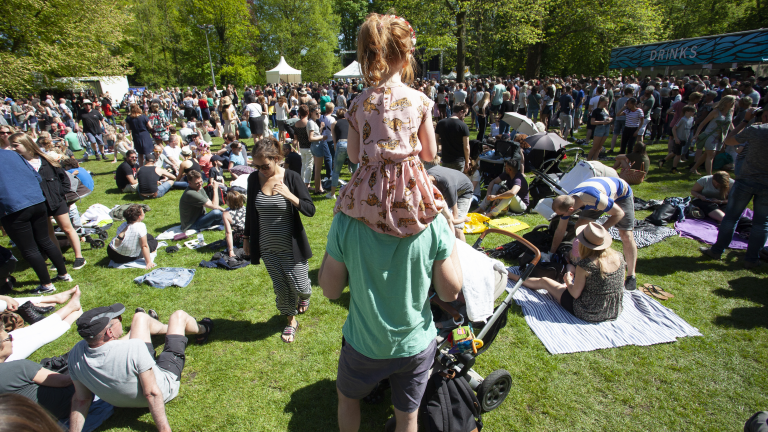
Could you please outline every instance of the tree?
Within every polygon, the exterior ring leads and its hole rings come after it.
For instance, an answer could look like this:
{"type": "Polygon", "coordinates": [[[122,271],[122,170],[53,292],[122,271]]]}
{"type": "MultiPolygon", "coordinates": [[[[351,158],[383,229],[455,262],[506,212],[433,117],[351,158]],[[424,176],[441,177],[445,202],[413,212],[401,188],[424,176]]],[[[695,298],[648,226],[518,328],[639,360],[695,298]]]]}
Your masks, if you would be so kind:
{"type": "Polygon", "coordinates": [[[254,0],[251,7],[253,18],[259,31],[259,62],[268,69],[277,64],[281,55],[295,68],[302,70],[302,80],[323,81],[328,79],[339,69],[341,64],[335,53],[338,47],[338,37],[339,19],[333,10],[333,0],[254,0]]]}
{"type": "Polygon", "coordinates": [[[364,21],[368,13],[370,3],[366,0],[334,0],[334,12],[339,18],[339,49],[353,51],[357,49],[357,34],[360,26],[364,21]]]}
{"type": "Polygon", "coordinates": [[[127,39],[125,29],[133,24],[133,17],[128,7],[110,0],[6,0],[0,3],[0,15],[3,19],[0,23],[0,91],[17,94],[42,88],[62,86],[55,78],[101,75],[124,75],[130,72],[128,65],[129,58],[120,47],[127,39]]]}

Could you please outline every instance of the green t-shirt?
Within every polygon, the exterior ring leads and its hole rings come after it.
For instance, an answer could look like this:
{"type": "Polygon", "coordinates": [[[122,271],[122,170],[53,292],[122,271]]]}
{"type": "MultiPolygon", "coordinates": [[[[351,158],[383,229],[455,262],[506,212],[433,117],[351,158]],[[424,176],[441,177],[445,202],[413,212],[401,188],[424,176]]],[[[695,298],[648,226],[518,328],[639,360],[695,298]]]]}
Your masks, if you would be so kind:
{"type": "Polygon", "coordinates": [[[340,212],[335,215],[328,236],[326,251],[334,259],[345,264],[349,274],[350,299],[349,314],[342,330],[345,339],[356,350],[367,357],[375,359],[401,358],[415,355],[425,350],[437,334],[429,304],[428,291],[431,284],[433,263],[448,258],[453,250],[455,239],[444,217],[438,217],[421,232],[411,237],[401,238],[373,231],[363,223],[340,212]]]}
{"type": "Polygon", "coordinates": [[[649,121],[655,102],[655,100],[653,96],[649,96],[643,103],[644,118],[649,121]]]}
{"type": "Polygon", "coordinates": [[[319,105],[321,109],[321,113],[325,114],[326,104],[331,101],[331,97],[327,95],[323,95],[325,96],[321,96],[319,101],[319,105]]]}
{"type": "Polygon", "coordinates": [[[79,141],[77,134],[75,132],[71,132],[67,134],[64,137],[67,142],[70,150],[73,151],[78,151],[82,150],[79,141]]]}
{"type": "Polygon", "coordinates": [[[205,213],[204,206],[209,200],[208,196],[203,188],[198,191],[187,188],[184,192],[179,202],[179,208],[181,227],[182,231],[186,231],[196,222],[199,217],[205,213]]]}

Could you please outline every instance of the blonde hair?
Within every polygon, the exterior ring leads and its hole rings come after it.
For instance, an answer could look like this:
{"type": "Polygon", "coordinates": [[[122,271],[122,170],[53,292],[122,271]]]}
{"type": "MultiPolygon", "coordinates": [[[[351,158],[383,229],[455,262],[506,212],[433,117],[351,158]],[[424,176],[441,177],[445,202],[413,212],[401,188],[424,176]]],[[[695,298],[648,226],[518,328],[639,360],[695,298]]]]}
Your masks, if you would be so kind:
{"type": "Polygon", "coordinates": [[[715,108],[716,109],[722,112],[723,108],[724,110],[727,105],[729,108],[734,106],[735,100],[735,96],[729,95],[726,96],[722,96],[724,97],[720,100],[715,108]]]}
{"type": "Polygon", "coordinates": [[[404,83],[410,84],[414,81],[416,63],[412,53],[414,48],[411,36],[411,28],[406,22],[393,15],[382,15],[374,13],[368,15],[365,22],[361,25],[358,35],[358,44],[357,49],[359,62],[365,86],[374,86],[381,82],[383,76],[390,72],[390,68],[397,67],[404,62],[407,62],[401,73],[401,78],[404,83]]]}
{"type": "Polygon", "coordinates": [[[49,164],[55,167],[60,167],[59,163],[57,162],[50,156],[41,150],[39,146],[35,143],[31,137],[25,133],[21,132],[18,132],[11,135],[8,139],[9,143],[18,143],[25,147],[28,152],[41,158],[46,160],[49,164]]]}
{"type": "Polygon", "coordinates": [[[581,259],[586,259],[593,260],[595,264],[598,268],[602,277],[604,278],[606,274],[604,269],[609,265],[610,260],[617,252],[610,248],[610,247],[603,250],[598,250],[590,249],[581,242],[579,242],[578,248],[579,254],[581,259]]]}

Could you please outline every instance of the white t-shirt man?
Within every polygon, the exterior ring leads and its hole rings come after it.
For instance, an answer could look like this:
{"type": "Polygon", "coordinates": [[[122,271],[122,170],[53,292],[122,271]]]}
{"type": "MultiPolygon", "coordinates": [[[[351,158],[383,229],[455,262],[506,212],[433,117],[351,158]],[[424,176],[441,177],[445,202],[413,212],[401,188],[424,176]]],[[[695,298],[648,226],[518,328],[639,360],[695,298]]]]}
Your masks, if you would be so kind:
{"type": "Polygon", "coordinates": [[[453,94],[454,99],[454,103],[464,103],[466,99],[467,95],[466,91],[462,90],[455,90],[453,94]]]}

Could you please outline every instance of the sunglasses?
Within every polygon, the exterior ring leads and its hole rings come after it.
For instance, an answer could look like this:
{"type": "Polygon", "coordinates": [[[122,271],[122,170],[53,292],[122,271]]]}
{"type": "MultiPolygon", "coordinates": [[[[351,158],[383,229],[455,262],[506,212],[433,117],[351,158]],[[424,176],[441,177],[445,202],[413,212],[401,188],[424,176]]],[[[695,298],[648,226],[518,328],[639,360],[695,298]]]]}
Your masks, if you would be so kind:
{"type": "Polygon", "coordinates": [[[4,343],[6,341],[13,341],[13,336],[12,334],[8,334],[8,337],[6,339],[0,340],[0,343],[4,343]]]}
{"type": "Polygon", "coordinates": [[[272,164],[268,163],[263,165],[257,165],[255,164],[252,166],[258,170],[267,170],[271,169],[271,165],[272,164]]]}
{"type": "Polygon", "coordinates": [[[11,135],[11,132],[1,131],[0,130],[0,135],[11,135]]]}

